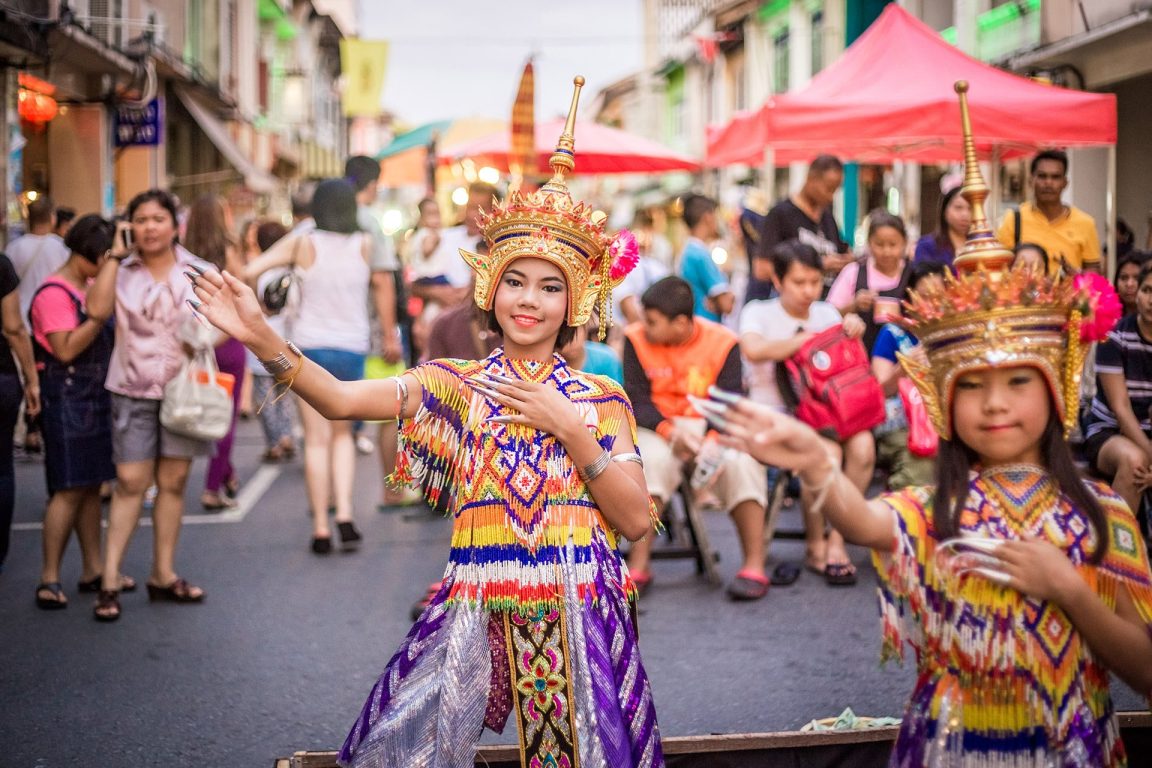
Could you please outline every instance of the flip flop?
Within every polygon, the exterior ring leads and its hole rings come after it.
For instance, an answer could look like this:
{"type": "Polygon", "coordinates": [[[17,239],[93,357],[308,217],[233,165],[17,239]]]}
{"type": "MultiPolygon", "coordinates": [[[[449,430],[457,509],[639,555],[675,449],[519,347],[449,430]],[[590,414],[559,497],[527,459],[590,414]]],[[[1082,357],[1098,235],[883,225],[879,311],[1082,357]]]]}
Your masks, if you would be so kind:
{"type": "Polygon", "coordinates": [[[778,564],[774,569],[769,582],[774,586],[788,586],[796,582],[800,575],[802,569],[799,564],[792,562],[778,564]]]}
{"type": "Polygon", "coordinates": [[[651,585],[652,579],[650,572],[634,570],[629,569],[629,576],[636,588],[637,596],[643,595],[651,585]]]}
{"type": "Polygon", "coordinates": [[[767,595],[769,588],[769,579],[763,575],[747,571],[740,571],[729,584],[726,591],[731,599],[737,601],[752,601],[761,599],[767,595]]]}
{"type": "Polygon", "coordinates": [[[830,586],[850,586],[857,584],[857,575],[854,566],[850,563],[830,563],[825,566],[824,575],[826,583],[830,586]]]}

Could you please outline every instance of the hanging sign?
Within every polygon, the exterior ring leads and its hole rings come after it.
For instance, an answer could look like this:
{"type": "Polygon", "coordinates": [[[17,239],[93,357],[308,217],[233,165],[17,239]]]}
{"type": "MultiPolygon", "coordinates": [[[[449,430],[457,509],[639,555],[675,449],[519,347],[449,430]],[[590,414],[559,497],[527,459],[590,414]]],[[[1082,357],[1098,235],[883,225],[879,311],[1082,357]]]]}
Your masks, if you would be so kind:
{"type": "Polygon", "coordinates": [[[116,147],[141,146],[156,146],[160,143],[162,126],[161,109],[159,99],[153,99],[144,107],[140,108],[122,104],[115,107],[114,114],[114,134],[116,147]]]}

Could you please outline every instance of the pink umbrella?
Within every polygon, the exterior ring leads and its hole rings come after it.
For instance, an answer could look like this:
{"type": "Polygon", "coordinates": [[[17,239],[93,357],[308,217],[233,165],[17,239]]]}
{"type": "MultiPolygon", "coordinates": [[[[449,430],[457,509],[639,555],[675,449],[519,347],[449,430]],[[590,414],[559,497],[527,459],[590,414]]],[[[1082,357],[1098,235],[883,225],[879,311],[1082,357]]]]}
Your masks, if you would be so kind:
{"type": "MultiPolygon", "coordinates": [[[[577,121],[575,131],[576,174],[654,173],[680,170],[693,171],[700,169],[699,162],[685,155],[681,155],[654,141],[597,123],[577,121]]],[[[510,140],[509,132],[505,130],[484,136],[456,145],[441,148],[438,153],[440,164],[448,164],[467,158],[480,165],[492,166],[507,172],[510,140]]],[[[537,170],[544,175],[549,172],[548,160],[564,127],[564,120],[559,118],[536,124],[535,145],[537,156],[537,170]]]]}

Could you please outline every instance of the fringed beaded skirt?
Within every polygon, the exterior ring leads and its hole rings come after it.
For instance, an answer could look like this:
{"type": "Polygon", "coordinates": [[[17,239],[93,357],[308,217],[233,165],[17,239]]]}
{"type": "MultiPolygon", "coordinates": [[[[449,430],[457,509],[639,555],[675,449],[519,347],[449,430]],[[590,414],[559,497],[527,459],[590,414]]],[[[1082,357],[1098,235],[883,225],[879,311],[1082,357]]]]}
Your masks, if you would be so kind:
{"type": "MultiPolygon", "coordinates": [[[[484,727],[501,733],[510,717],[515,719],[523,768],[647,768],[665,765],[648,679],[641,663],[636,632],[625,593],[604,580],[602,570],[595,597],[575,588],[565,589],[562,607],[523,614],[514,610],[487,610],[474,603],[450,600],[452,581],[451,571],[374,686],[341,751],[340,764],[354,768],[472,768],[475,749],[484,727]]],[[[572,560],[565,557],[565,579],[576,578],[572,560]]]]}

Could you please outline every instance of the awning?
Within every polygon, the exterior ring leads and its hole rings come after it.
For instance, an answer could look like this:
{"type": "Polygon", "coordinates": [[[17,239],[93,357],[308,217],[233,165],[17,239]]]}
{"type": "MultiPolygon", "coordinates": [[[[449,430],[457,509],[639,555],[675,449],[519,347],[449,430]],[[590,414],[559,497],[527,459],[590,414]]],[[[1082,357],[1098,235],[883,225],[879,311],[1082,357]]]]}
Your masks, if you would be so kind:
{"type": "Polygon", "coordinates": [[[269,194],[277,190],[280,185],[277,179],[269,173],[259,168],[245,155],[232,138],[225,124],[203,105],[193,93],[183,86],[177,85],[173,89],[181,102],[213,144],[243,178],[245,185],[253,192],[269,194]]]}

